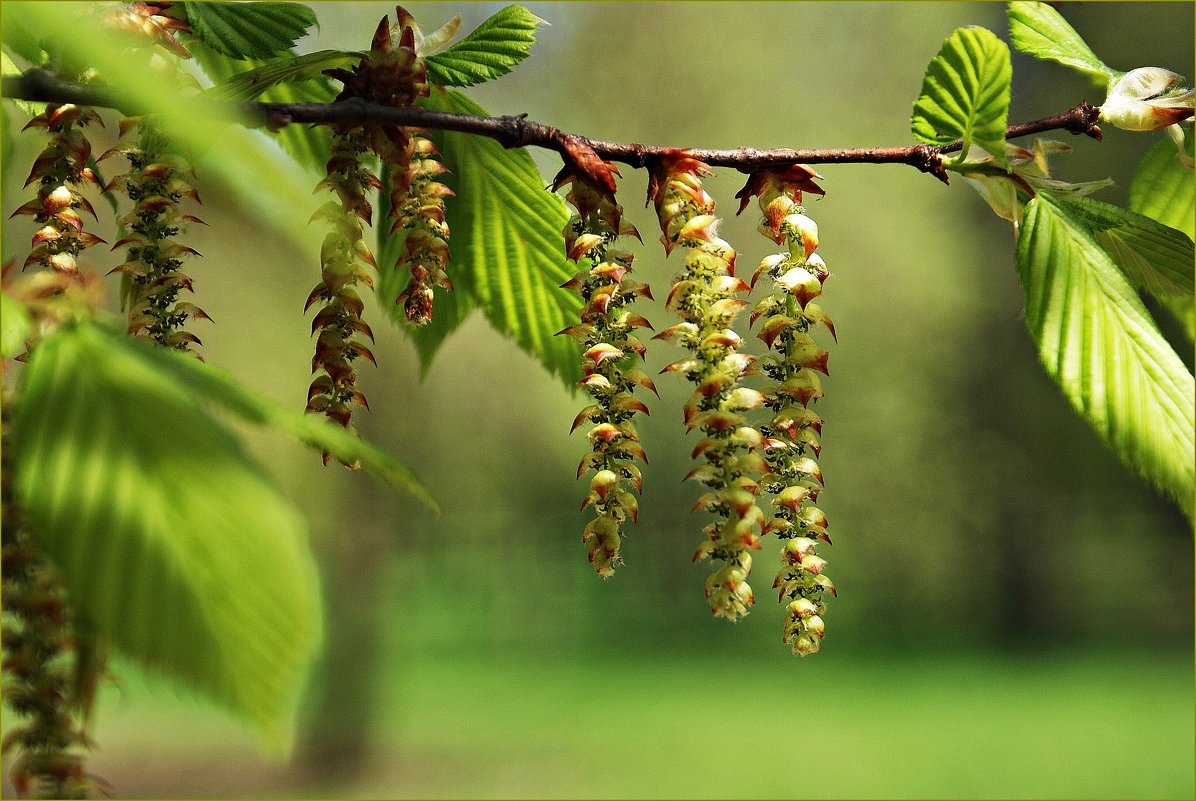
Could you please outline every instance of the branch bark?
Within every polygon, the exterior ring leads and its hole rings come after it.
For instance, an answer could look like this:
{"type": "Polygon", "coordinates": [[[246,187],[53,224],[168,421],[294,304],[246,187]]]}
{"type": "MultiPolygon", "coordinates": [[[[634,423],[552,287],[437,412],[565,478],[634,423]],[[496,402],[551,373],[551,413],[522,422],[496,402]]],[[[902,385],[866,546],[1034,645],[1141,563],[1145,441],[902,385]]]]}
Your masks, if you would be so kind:
{"type": "MultiPolygon", "coordinates": [[[[331,104],[232,103],[248,117],[248,123],[277,130],[289,124],[361,125],[366,123],[411,126],[484,136],[495,139],[505,147],[538,147],[558,151],[566,161],[572,161],[563,142],[566,138],[583,143],[604,159],[643,169],[676,148],[602,140],[570,134],[555,127],[528,119],[526,114],[486,117],[426,110],[421,108],[396,108],[356,99],[331,104]]],[[[744,172],[796,164],[896,163],[908,165],[948,182],[941,155],[962,149],[961,140],[938,147],[922,144],[899,147],[809,149],[773,148],[687,149],[690,155],[712,166],[732,167],[744,172]]],[[[20,76],[3,78],[2,96],[38,102],[67,103],[115,108],[129,114],[144,113],[123,98],[103,88],[62,82],[43,70],[31,70],[20,76]]],[[[1101,133],[1096,124],[1101,109],[1084,102],[1052,116],[1007,127],[1006,138],[1011,139],[1057,129],[1101,139],[1101,133]]]]}

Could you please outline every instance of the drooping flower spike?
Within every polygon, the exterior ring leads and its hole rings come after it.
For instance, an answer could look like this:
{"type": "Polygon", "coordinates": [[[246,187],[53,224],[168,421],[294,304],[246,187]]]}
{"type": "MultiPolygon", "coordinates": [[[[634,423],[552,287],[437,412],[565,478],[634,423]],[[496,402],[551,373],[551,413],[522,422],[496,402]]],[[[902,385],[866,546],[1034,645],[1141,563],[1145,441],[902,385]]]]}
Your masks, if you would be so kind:
{"type": "Polygon", "coordinates": [[[414,325],[420,326],[432,321],[434,286],[451,291],[452,285],[445,269],[450,257],[448,241],[450,233],[445,216],[445,198],[453,195],[452,190],[436,179],[448,170],[439,159],[440,153],[421,129],[409,127],[407,148],[392,169],[391,217],[393,221],[390,232],[406,231],[403,249],[394,268],[398,270],[407,269],[409,282],[395,301],[403,306],[406,319],[414,325]]]}
{"type": "MultiPolygon", "coordinates": [[[[312,217],[327,222],[329,229],[321,248],[321,280],[308,296],[304,311],[319,303],[319,308],[312,322],[312,334],[318,335],[312,362],[313,379],[309,387],[307,411],[323,414],[351,431],[352,405],[369,408],[365,396],[356,386],[357,376],[353,363],[361,357],[376,362],[366,342],[373,342],[372,329],[361,319],[364,303],[357,289],[358,285],[373,286],[372,268],[376,268],[375,259],[363,239],[363,225],[369,224],[373,211],[365,192],[380,185],[377,179],[362,163],[365,151],[360,128],[335,132],[326,176],[317,186],[317,191],[326,190],[333,195],[312,217]]],[[[328,462],[330,454],[324,453],[324,463],[328,462]]]]}
{"type": "Polygon", "coordinates": [[[195,175],[185,158],[172,151],[151,124],[134,117],[121,122],[121,138],[135,128],[138,133],[136,144],[116,146],[97,159],[102,161],[114,155],[124,155],[129,161],[130,171],[111,179],[105,191],[123,191],[133,203],[133,209],[117,221],[124,235],[112,248],[126,247],[125,261],[113,270],[123,276],[122,296],[128,315],[129,334],[146,337],[164,346],[192,353],[191,346],[201,344],[199,339],[184,327],[190,316],[210,320],[208,314],[193,303],[179,300],[180,293],[193,291],[192,279],[182,270],[184,259],[200,255],[192,248],[175,242],[174,237],[185,231],[188,224],[204,224],[197,216],[180,212],[179,204],[185,197],[199,204],[200,199],[194,185],[195,175]]]}
{"type": "Polygon", "coordinates": [[[787,603],[783,640],[797,654],[817,653],[824,631],[824,591],[836,592],[833,584],[823,571],[826,562],[817,554],[817,541],[830,542],[825,514],[815,505],[824,482],[818,463],[822,421],[808,406],[824,395],[819,374],[826,375],[828,354],[811,336],[813,329],[823,324],[834,334],[833,325],[813,299],[819,297],[829,273],[824,260],[815,252],[819,244],[817,227],[800,206],[803,191],[824,194],[813,180],[822,177],[804,165],[794,165],[783,170],[754,172],[740,193],[741,211],[756,194],[763,216],[758,230],[786,250],[763,259],[752,278],[753,286],[763,278],[771,282],[770,293],[757,304],[750,315],[753,322],[761,322],[757,336],[771,349],[758,366],[771,383],[763,390],[764,404],[772,415],[769,422],[760,426],[761,440],[758,446],[767,467],[758,484],[771,498],[772,512],[762,530],[785,541],[782,553],[784,564],[773,582],[782,603],[787,603]]]}
{"type": "Polygon", "coordinates": [[[702,187],[702,178],[710,174],[708,167],[684,151],[675,151],[658,161],[650,176],[649,195],[657,210],[666,254],[678,247],[684,248],[683,265],[669,293],[666,306],[683,320],[655,336],[686,348],[691,354],[661,371],[683,374],[696,388],[682,409],[687,430],[700,429],[703,435],[691,454],[705,461],[686,476],[709,487],[693,507],[713,513],[718,519],[705,527],[706,540],[696,550],[694,562],[709,558],[724,562],[706,581],[706,594],[713,614],[734,621],[747,613],[755,598],[747,579],[752,563],[751,551],[759,549],[764,515],[756,503],[757,477],[764,469],[764,460],[756,450],[761,436],[747,421],[744,413],[763,404],[762,393],[739,385],[740,378],[753,372],[752,357],[738,351],[742,341],[732,327],[735,319],[747,303],[736,297],[750,288],[734,273],[736,251],[716,233],[715,203],[702,187]]]}
{"type": "MultiPolygon", "coordinates": [[[[551,188],[570,186],[565,198],[577,210],[563,228],[566,255],[582,269],[564,286],[581,296],[580,322],[557,333],[572,336],[583,350],[582,385],[593,401],[576,416],[571,431],[588,422],[593,424],[588,437],[591,449],[579,464],[578,479],[588,471],[594,471],[582,508],[593,505],[597,516],[585,528],[583,535],[590,561],[599,575],[609,577],[621,561],[622,523],[629,518],[633,523],[638,515],[638,503],[630,488],[642,493],[642,476],[633,459],[647,460],[632,419],[638,413],[648,414],[648,407],[633,394],[637,386],[657,391],[651,379],[640,369],[629,366],[644,355],[644,345],[634,334],[635,328],[652,328],[648,320],[626,308],[639,297],[651,297],[649,286],[626,277],[632,270],[633,254],[616,246],[619,236],[640,236],[634,227],[625,220],[612,192],[573,164],[561,169],[551,188]]],[[[618,174],[613,165],[605,164],[607,172],[618,174]]]]}
{"type": "Polygon", "coordinates": [[[29,121],[24,128],[44,128],[49,135],[49,141],[34,163],[24,186],[37,183],[37,197],[17,208],[11,216],[31,215],[40,226],[32,238],[32,249],[23,266],[36,264],[53,271],[71,274],[78,274],[79,252],[105,241],[84,229],[83,211],[95,219],[95,212],[91,204],[77,189],[85,183],[99,184],[96,176],[87,164],[93,150],[86,133],[87,126],[93,123],[103,124],[95,110],[71,104],[48,104],[44,112],[29,121]]]}

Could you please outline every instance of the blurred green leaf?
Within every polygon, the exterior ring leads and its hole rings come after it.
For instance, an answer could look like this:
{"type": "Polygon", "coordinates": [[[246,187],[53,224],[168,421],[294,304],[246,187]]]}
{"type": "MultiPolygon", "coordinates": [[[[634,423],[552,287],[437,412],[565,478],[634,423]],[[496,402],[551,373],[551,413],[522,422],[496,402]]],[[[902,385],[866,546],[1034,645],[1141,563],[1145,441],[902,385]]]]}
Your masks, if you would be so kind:
{"type": "MultiPolygon", "coordinates": [[[[323,174],[330,153],[331,137],[327,126],[289,124],[277,132],[266,131],[262,134],[276,141],[295,161],[308,170],[323,174]]],[[[331,81],[317,74],[304,81],[275,83],[249,99],[256,99],[262,102],[287,103],[321,103],[332,102],[337,93],[331,81]]],[[[269,69],[273,62],[263,62],[251,59],[235,60],[221,54],[202,44],[191,43],[191,51],[196,61],[216,86],[225,85],[250,72],[269,69]]]]}
{"type": "Polygon", "coordinates": [[[20,7],[28,3],[8,1],[4,7],[5,12],[3,23],[0,27],[0,36],[5,47],[35,66],[45,66],[49,56],[42,47],[40,38],[35,32],[37,28],[28,24],[20,13],[20,7]],[[8,13],[16,9],[18,13],[8,13]]]}
{"type": "MultiPolygon", "coordinates": [[[[1131,185],[1129,206],[1133,210],[1178,230],[1196,240],[1196,186],[1193,179],[1194,171],[1184,166],[1177,156],[1175,145],[1165,138],[1150,149],[1139,164],[1131,185]]],[[[1189,298],[1163,299],[1159,301],[1181,324],[1187,335],[1189,346],[1196,338],[1196,316],[1192,302],[1189,298]]],[[[1190,157],[1193,152],[1193,137],[1189,131],[1185,140],[1185,149],[1190,157]]]]}
{"type": "MultiPolygon", "coordinates": [[[[444,338],[463,319],[472,305],[479,305],[497,330],[511,337],[570,387],[580,378],[579,355],[572,339],[553,335],[576,319],[581,304],[576,295],[559,287],[574,275],[565,260],[561,232],[568,218],[562,199],[548,191],[529,154],[523,149],[508,150],[492,139],[450,132],[432,134],[451,173],[444,181],[457,195],[447,201],[453,258],[448,271],[455,289],[448,293],[437,291],[432,324],[423,331],[412,331],[425,369],[444,338]]],[[[399,246],[380,224],[379,237],[381,303],[397,321],[403,315],[393,302],[407,281],[406,273],[387,276],[399,246]]],[[[484,116],[488,113],[460,92],[435,90],[424,104],[429,109],[484,116]]]]}
{"type": "Polygon", "coordinates": [[[911,128],[914,137],[929,144],[944,145],[961,138],[965,145],[958,159],[963,160],[971,144],[976,144],[988,151],[1000,165],[1007,166],[1005,139],[1010,93],[1011,69],[1008,47],[984,27],[957,28],[945,41],[939,53],[928,65],[920,96],[914,105],[911,128]]]}
{"type": "Polygon", "coordinates": [[[1088,198],[1058,200],[1059,205],[1084,222],[1097,241],[1137,288],[1158,297],[1179,296],[1192,297],[1196,259],[1192,240],[1186,235],[1143,215],[1088,198]]]}
{"type": "Polygon", "coordinates": [[[1111,77],[1120,74],[1103,63],[1057,10],[1042,2],[1019,1],[1008,3],[1009,34],[1011,43],[1019,50],[1040,59],[1056,61],[1086,74],[1104,84],[1111,77]]]}
{"type": "MultiPolygon", "coordinates": [[[[12,103],[22,112],[30,118],[39,114],[46,105],[13,98],[4,98],[5,101],[12,103]]],[[[9,56],[7,52],[0,51],[0,76],[19,76],[24,73],[9,56]]],[[[6,109],[5,116],[9,114],[6,109]]]]}
{"type": "Polygon", "coordinates": [[[528,56],[535,41],[535,30],[545,22],[520,5],[510,5],[496,12],[460,41],[443,51],[426,58],[429,81],[442,86],[469,86],[498,78],[510,72],[517,64],[528,56]]]}
{"type": "Polygon", "coordinates": [[[192,34],[221,54],[239,59],[252,58],[267,58],[288,50],[318,21],[311,8],[297,3],[281,2],[187,2],[185,7],[192,34]]]}
{"type": "Polygon", "coordinates": [[[285,56],[245,70],[221,81],[207,91],[211,96],[230,101],[247,102],[258,99],[263,93],[282,83],[293,83],[323,78],[322,70],[346,65],[360,60],[362,54],[353,51],[323,50],[300,56],[285,56]]]}
{"type": "Polygon", "coordinates": [[[1027,203],[1017,249],[1018,270],[1026,293],[1026,321],[1048,373],[1059,385],[1072,405],[1095,429],[1120,458],[1169,495],[1191,518],[1193,509],[1194,410],[1196,403],[1192,376],[1157,329],[1133,288],[1080,222],[1044,194],[1027,203]]]}
{"type": "Polygon", "coordinates": [[[187,389],[196,399],[214,404],[250,423],[271,428],[320,451],[327,451],[344,463],[360,462],[364,469],[392,486],[406,491],[435,511],[441,511],[428,489],[420,482],[411,469],[383,451],[365,442],[321,415],[308,414],[290,405],[280,403],[251,390],[218,368],[163,348],[153,348],[140,355],[161,375],[169,377],[187,389]]]}
{"type": "Polygon", "coordinates": [[[16,489],[33,534],[63,572],[73,604],[84,619],[125,654],[216,701],[254,726],[268,749],[288,750],[298,691],[319,644],[321,620],[318,581],[302,518],[229,433],[199,407],[194,392],[161,372],[152,346],[85,325],[61,330],[39,342],[22,377],[23,394],[14,420],[17,448],[16,489]]]}
{"type": "Polygon", "coordinates": [[[32,322],[27,310],[23,304],[11,297],[6,293],[0,291],[0,357],[7,359],[18,355],[24,351],[26,341],[32,329],[32,322]]]}

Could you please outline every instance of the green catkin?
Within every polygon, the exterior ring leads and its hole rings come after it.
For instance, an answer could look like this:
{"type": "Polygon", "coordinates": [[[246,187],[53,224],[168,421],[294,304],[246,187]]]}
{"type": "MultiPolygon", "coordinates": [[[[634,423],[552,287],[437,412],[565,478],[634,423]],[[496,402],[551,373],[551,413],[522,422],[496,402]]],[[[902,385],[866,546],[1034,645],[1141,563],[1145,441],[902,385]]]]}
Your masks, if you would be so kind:
{"type": "MultiPolygon", "coordinates": [[[[373,287],[372,269],[376,263],[363,238],[363,224],[369,224],[373,211],[365,192],[379,185],[377,179],[362,163],[366,149],[360,127],[335,131],[326,177],[316,187],[331,192],[333,197],[321,206],[312,218],[324,220],[330,227],[321,248],[321,280],[308,296],[304,311],[319,303],[319,308],[312,322],[312,335],[318,335],[312,362],[313,379],[308,390],[307,412],[321,413],[354,432],[351,422],[353,404],[369,408],[364,395],[356,386],[357,375],[352,364],[359,358],[375,359],[362,338],[373,340],[371,328],[360,318],[364,305],[357,288],[361,284],[373,287]]],[[[324,453],[325,465],[331,456],[324,453]]]]}
{"type": "Polygon", "coordinates": [[[760,427],[762,438],[760,445],[768,470],[760,477],[759,488],[771,497],[772,512],[762,531],[783,540],[783,565],[773,582],[780,602],[788,605],[782,640],[798,655],[817,653],[824,633],[825,592],[835,593],[834,585],[824,573],[825,561],[817,553],[818,540],[830,544],[825,514],[815,505],[824,483],[818,461],[822,420],[808,406],[824,396],[819,374],[826,375],[828,354],[811,336],[815,327],[823,325],[834,335],[833,325],[813,299],[819,297],[829,273],[825,262],[815,251],[818,246],[818,228],[801,207],[802,191],[823,193],[812,181],[819,176],[804,165],[795,165],[782,171],[755,173],[739,196],[745,205],[755,193],[763,216],[758,230],[786,250],[763,258],[752,279],[753,286],[764,277],[771,282],[770,292],[752,309],[751,322],[761,322],[758,336],[771,350],[757,365],[770,382],[763,392],[770,419],[760,427]]]}
{"type": "Polygon", "coordinates": [[[747,302],[734,297],[748,290],[748,285],[734,275],[735,251],[716,235],[715,201],[702,189],[701,179],[710,173],[706,165],[679,150],[663,158],[654,169],[649,191],[658,212],[666,253],[679,246],[684,248],[683,267],[675,279],[666,306],[684,321],[655,336],[688,348],[690,356],[665,368],[667,372],[680,372],[696,387],[683,409],[687,430],[700,429],[703,435],[691,454],[706,461],[687,475],[709,488],[693,506],[713,513],[718,519],[705,527],[706,539],[694,553],[694,562],[710,558],[724,562],[706,581],[706,594],[713,615],[733,621],[747,614],[755,598],[747,580],[752,564],[751,551],[760,549],[759,531],[764,515],[756,504],[757,484],[753,477],[764,471],[764,460],[755,450],[761,436],[746,420],[744,413],[763,404],[763,396],[758,391],[738,385],[740,378],[751,373],[753,358],[738,351],[742,341],[731,326],[747,302]]]}
{"type": "MultiPolygon", "coordinates": [[[[424,131],[417,128],[369,123],[360,128],[363,144],[391,169],[391,233],[405,232],[404,247],[392,269],[408,271],[409,281],[395,301],[404,307],[404,315],[411,324],[421,326],[431,321],[434,287],[453,288],[445,270],[449,257],[449,231],[445,218],[444,198],[453,194],[437,177],[447,172],[436,149],[424,131]]],[[[336,100],[363,98],[382,105],[406,108],[430,94],[426,61],[415,52],[421,38],[417,23],[407,10],[396,6],[396,22],[392,28],[386,16],[380,22],[366,57],[351,70],[335,69],[324,73],[342,82],[344,88],[336,100]]]]}
{"type": "Polygon", "coordinates": [[[193,291],[191,278],[182,270],[183,259],[198,255],[196,250],[173,240],[191,224],[202,224],[202,220],[179,210],[180,200],[187,198],[198,203],[199,197],[194,185],[194,174],[184,158],[170,151],[166,143],[148,122],[136,119],[122,121],[122,135],[136,126],[138,133],[138,144],[114,147],[99,159],[120,153],[128,159],[130,171],[111,180],[106,190],[123,190],[133,204],[133,209],[117,221],[125,235],[113,247],[126,246],[126,261],[116,268],[125,278],[124,295],[130,334],[147,338],[163,346],[192,353],[191,347],[201,344],[199,339],[184,327],[189,318],[212,319],[193,303],[179,300],[181,293],[193,291]]]}
{"type": "MultiPolygon", "coordinates": [[[[640,236],[626,219],[611,190],[569,166],[557,175],[552,188],[570,185],[566,198],[576,211],[563,228],[566,256],[581,268],[564,287],[578,294],[582,302],[579,322],[557,333],[573,337],[583,350],[581,385],[593,401],[576,416],[571,432],[587,422],[594,424],[587,436],[591,449],[579,463],[577,478],[589,471],[594,471],[581,509],[593,505],[596,515],[584,528],[583,541],[587,544],[589,561],[600,576],[609,577],[621,563],[622,523],[638,518],[638,503],[630,488],[642,493],[642,475],[632,459],[647,460],[632,418],[638,413],[648,414],[647,406],[633,394],[638,385],[656,392],[654,384],[644,371],[631,366],[637,357],[642,360],[646,346],[633,334],[636,328],[651,328],[650,322],[627,307],[639,297],[652,297],[647,285],[626,277],[632,271],[633,253],[616,246],[620,236],[640,236]]],[[[613,165],[603,163],[605,174],[616,173],[613,165]]]]}
{"type": "Polygon", "coordinates": [[[408,146],[391,172],[392,186],[391,202],[392,232],[406,231],[403,249],[395,266],[397,270],[407,269],[410,280],[395,302],[403,306],[406,319],[413,325],[422,326],[432,321],[434,286],[450,290],[452,286],[445,269],[450,256],[444,198],[454,195],[452,191],[435,178],[447,172],[434,145],[421,129],[408,127],[408,146]]]}

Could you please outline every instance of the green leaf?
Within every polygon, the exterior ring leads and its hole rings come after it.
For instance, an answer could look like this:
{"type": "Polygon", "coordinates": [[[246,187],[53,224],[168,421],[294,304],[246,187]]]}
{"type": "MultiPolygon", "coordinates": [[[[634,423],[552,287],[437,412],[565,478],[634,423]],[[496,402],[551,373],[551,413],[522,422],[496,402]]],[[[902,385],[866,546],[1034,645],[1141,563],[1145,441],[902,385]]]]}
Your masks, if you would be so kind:
{"type": "Polygon", "coordinates": [[[217,702],[253,725],[267,747],[284,751],[289,747],[298,692],[319,644],[321,616],[317,576],[302,517],[245,453],[235,438],[201,409],[191,391],[158,372],[151,346],[84,325],[47,336],[33,352],[23,377],[23,393],[15,419],[16,489],[32,533],[63,572],[74,607],[99,636],[110,639],[122,653],[217,702]]]}
{"type": "Polygon", "coordinates": [[[535,30],[545,22],[520,5],[510,5],[498,11],[467,36],[447,49],[426,58],[429,81],[442,86],[469,86],[498,78],[510,72],[517,64],[528,56],[535,41],[535,30]]]}
{"type": "MultiPolygon", "coordinates": [[[[581,303],[576,295],[559,287],[574,275],[565,258],[561,232],[568,218],[562,199],[548,191],[529,154],[523,149],[508,150],[492,139],[451,132],[432,134],[450,172],[445,182],[457,195],[447,201],[453,258],[447,270],[455,288],[450,294],[437,291],[432,323],[446,310],[444,327],[426,333],[412,332],[420,348],[425,371],[435,349],[475,303],[499,332],[514,338],[520,346],[571,387],[580,377],[578,350],[572,339],[553,335],[577,319],[581,303]],[[440,307],[443,299],[456,295],[457,307],[440,307]]],[[[379,252],[389,256],[379,260],[385,292],[379,292],[380,302],[398,320],[402,312],[394,307],[394,299],[406,282],[406,274],[386,277],[398,244],[387,242],[381,224],[379,252]]],[[[460,92],[435,90],[425,103],[429,109],[484,116],[488,113],[460,92]]]]}
{"type": "Polygon", "coordinates": [[[32,330],[32,321],[26,308],[22,303],[11,297],[6,293],[0,292],[0,357],[8,359],[20,354],[25,350],[25,342],[32,330]]]}
{"type": "MultiPolygon", "coordinates": [[[[277,132],[268,131],[264,133],[279,144],[297,163],[314,172],[323,173],[330,154],[331,136],[326,126],[289,124],[277,132]]],[[[265,89],[255,98],[261,102],[284,103],[331,103],[337,94],[331,81],[318,75],[302,81],[276,83],[265,89]]],[[[191,43],[191,53],[214,84],[227,85],[241,76],[259,69],[266,70],[275,62],[264,62],[251,59],[238,61],[223,55],[200,43],[191,43]]],[[[287,62],[291,57],[287,56],[277,62],[287,62]]]]}
{"type": "Polygon", "coordinates": [[[308,414],[290,405],[280,403],[252,391],[221,370],[180,353],[161,348],[150,348],[140,355],[160,374],[171,378],[201,401],[214,404],[250,423],[271,428],[320,451],[326,451],[345,463],[360,462],[364,469],[394,487],[405,490],[433,510],[439,512],[439,507],[429,491],[408,467],[381,450],[365,442],[321,415],[308,414]]]}
{"type": "MultiPolygon", "coordinates": [[[[1196,186],[1193,169],[1185,167],[1179,160],[1175,144],[1165,138],[1153,146],[1142,159],[1137,168],[1130,189],[1129,207],[1134,211],[1187,234],[1190,238],[1196,238],[1194,223],[1196,216],[1196,186]]],[[[1185,146],[1189,156],[1192,152],[1193,139],[1190,133],[1186,139],[1185,146]]]]}
{"type": "Polygon", "coordinates": [[[1007,165],[1005,139],[1010,93],[1011,71],[1008,47],[988,30],[976,27],[958,29],[946,39],[939,53],[928,65],[920,96],[914,105],[911,127],[914,137],[928,144],[945,145],[962,138],[964,145],[958,160],[963,161],[972,143],[984,148],[1003,166],[1007,165]]]}
{"type": "Polygon", "coordinates": [[[1059,205],[1085,224],[1105,251],[1123,271],[1137,289],[1148,292],[1157,297],[1180,296],[1192,297],[1196,256],[1191,239],[1186,235],[1143,215],[1088,198],[1077,198],[1068,200],[1058,200],[1059,205]]]}
{"type": "Polygon", "coordinates": [[[1191,518],[1193,506],[1194,409],[1196,401],[1192,376],[1157,329],[1133,288],[1079,221],[1043,194],[1028,203],[1017,246],[1018,269],[1026,295],[1026,320],[1045,367],[1077,411],[1089,422],[1121,459],[1173,498],[1191,518]]]}
{"type": "MultiPolygon", "coordinates": [[[[1193,180],[1193,170],[1184,166],[1179,160],[1175,146],[1169,139],[1158,142],[1144,157],[1137,168],[1130,190],[1130,209],[1178,230],[1195,239],[1194,222],[1196,218],[1196,193],[1193,180]]],[[[1196,315],[1190,298],[1163,298],[1159,301],[1181,324],[1190,345],[1196,336],[1196,315]]],[[[1193,151],[1193,138],[1190,133],[1186,136],[1185,149],[1190,157],[1193,151]]]]}
{"type": "Polygon", "coordinates": [[[1010,43],[1019,50],[1040,59],[1056,61],[1082,72],[1103,83],[1120,73],[1106,66],[1092,51],[1080,36],[1055,9],[1045,3],[1017,1],[1008,3],[1008,11],[1010,43]]]}
{"type": "Polygon", "coordinates": [[[322,70],[358,62],[363,55],[359,52],[335,50],[323,50],[300,56],[287,56],[273,60],[225,79],[207,91],[211,96],[230,101],[247,102],[258,99],[263,93],[281,83],[291,83],[322,78],[322,70]]]}
{"type": "Polygon", "coordinates": [[[188,2],[185,7],[193,35],[221,54],[239,59],[254,58],[267,58],[286,51],[317,22],[314,12],[308,7],[297,3],[277,2],[188,2]]]}
{"type": "Polygon", "coordinates": [[[44,66],[48,60],[48,55],[41,45],[41,38],[38,34],[36,26],[30,25],[22,11],[27,3],[10,1],[5,4],[3,24],[0,28],[3,44],[12,52],[35,66],[44,66]]]}

